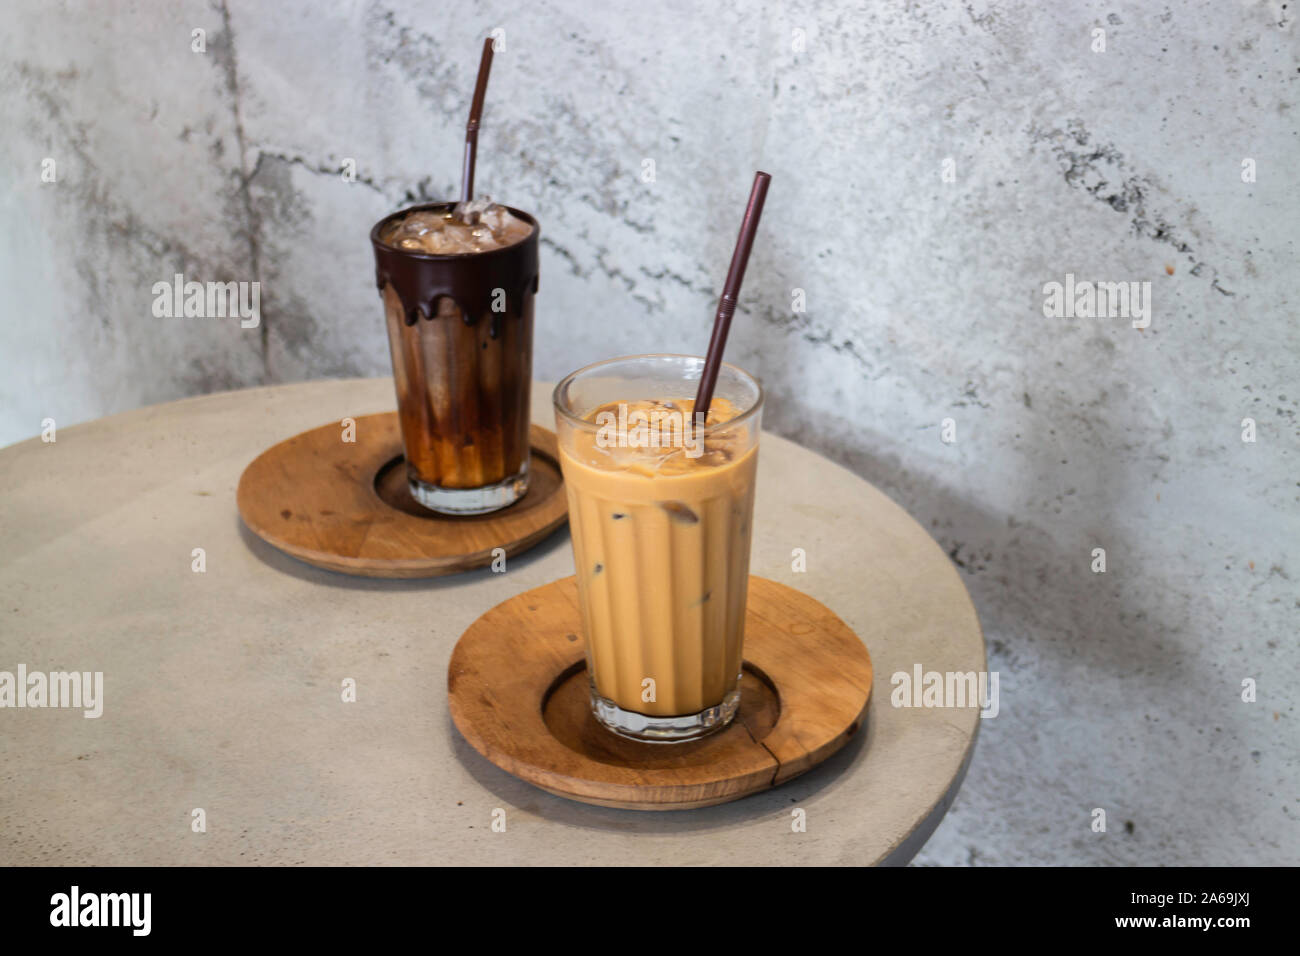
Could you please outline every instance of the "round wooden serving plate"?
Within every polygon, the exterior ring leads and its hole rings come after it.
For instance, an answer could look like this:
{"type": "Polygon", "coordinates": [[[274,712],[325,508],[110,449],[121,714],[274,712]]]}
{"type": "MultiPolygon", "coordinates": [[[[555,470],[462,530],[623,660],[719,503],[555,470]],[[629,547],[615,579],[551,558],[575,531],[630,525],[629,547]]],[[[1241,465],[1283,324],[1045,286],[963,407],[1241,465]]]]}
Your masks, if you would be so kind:
{"type": "Polygon", "coordinates": [[[307,563],[347,574],[387,578],[420,578],[449,574],[490,564],[495,548],[503,548],[507,556],[529,549],[565,522],[568,513],[554,433],[532,424],[529,489],[522,499],[500,512],[476,516],[445,516],[423,509],[408,493],[398,414],[391,412],[355,418],[355,442],[343,442],[342,423],[332,423],[300,434],[268,449],[243,470],[237,493],[238,509],[245,524],[269,544],[307,563]]]}
{"type": "Polygon", "coordinates": [[[461,636],[448,666],[449,707],[458,730],[478,752],[502,769],[553,794],[596,805],[641,810],[691,809],[723,803],[774,787],[816,766],[841,748],[862,726],[871,688],[872,664],[865,645],[833,612],[807,595],[769,579],[751,576],[748,594],[742,698],[738,716],[726,730],[686,743],[640,743],[619,737],[601,727],[591,715],[575,578],[569,577],[513,597],[484,614],[461,636]]]}

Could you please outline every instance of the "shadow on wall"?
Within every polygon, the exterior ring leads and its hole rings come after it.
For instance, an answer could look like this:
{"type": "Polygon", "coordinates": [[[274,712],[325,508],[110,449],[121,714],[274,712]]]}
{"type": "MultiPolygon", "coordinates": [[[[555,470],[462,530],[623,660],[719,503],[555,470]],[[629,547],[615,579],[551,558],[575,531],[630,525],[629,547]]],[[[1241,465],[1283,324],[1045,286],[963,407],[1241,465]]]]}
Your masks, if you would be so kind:
{"type": "Polygon", "coordinates": [[[976,606],[988,645],[988,667],[1001,673],[1000,718],[981,723],[981,744],[976,757],[976,817],[1013,812],[1015,818],[1061,821],[1049,837],[1006,822],[996,827],[1000,846],[992,858],[1001,863],[1043,860],[1044,839],[1059,859],[1116,865],[1153,864],[1160,841],[1181,839],[1182,828],[1163,811],[1164,802],[1180,785],[1172,775],[1156,786],[1150,768],[1213,762],[1220,744],[1257,735],[1249,708],[1233,708],[1234,684],[1196,644],[1226,636],[1221,619],[1206,616],[1202,576],[1220,571],[1217,559],[1204,557],[1213,567],[1198,568],[1195,554],[1179,553],[1176,535],[1135,533],[1135,518],[1150,529],[1146,514],[1128,515],[1136,502],[1156,497],[1145,463],[1121,464],[1038,417],[1021,430],[1024,447],[1051,449],[1049,466],[1071,464],[1060,498],[1043,500],[1026,480],[1014,514],[995,513],[965,495],[959,470],[947,481],[910,469],[895,455],[871,453],[870,448],[898,448],[896,437],[860,432],[830,436],[810,426],[798,409],[769,416],[773,430],[792,436],[867,479],[907,509],[939,543],[959,569],[976,606]],[[1139,845],[1128,819],[1120,840],[1097,840],[1084,815],[1099,804],[1157,828],[1139,845]],[[1106,573],[1093,572],[1095,547],[1106,549],[1106,573]],[[1086,505],[1067,493],[1075,485],[1089,496],[1086,505]],[[1208,714],[1205,703],[1222,701],[1208,714]],[[1058,532],[1049,522],[1061,514],[1058,532]]]}

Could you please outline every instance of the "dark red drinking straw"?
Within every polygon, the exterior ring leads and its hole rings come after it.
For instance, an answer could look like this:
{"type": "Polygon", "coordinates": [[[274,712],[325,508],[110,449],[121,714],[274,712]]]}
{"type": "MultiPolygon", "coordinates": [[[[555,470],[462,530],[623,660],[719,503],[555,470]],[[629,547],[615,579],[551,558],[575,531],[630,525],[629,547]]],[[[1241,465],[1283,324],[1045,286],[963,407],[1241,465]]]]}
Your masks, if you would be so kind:
{"type": "Polygon", "coordinates": [[[462,202],[469,202],[473,197],[473,193],[477,139],[493,55],[493,38],[485,39],[469,117],[467,124],[462,186],[462,202]]]}
{"type": "Polygon", "coordinates": [[[696,424],[702,425],[706,419],[719,372],[728,333],[771,178],[769,174],[759,170],[756,174],[717,312],[694,407],[696,424]]]}

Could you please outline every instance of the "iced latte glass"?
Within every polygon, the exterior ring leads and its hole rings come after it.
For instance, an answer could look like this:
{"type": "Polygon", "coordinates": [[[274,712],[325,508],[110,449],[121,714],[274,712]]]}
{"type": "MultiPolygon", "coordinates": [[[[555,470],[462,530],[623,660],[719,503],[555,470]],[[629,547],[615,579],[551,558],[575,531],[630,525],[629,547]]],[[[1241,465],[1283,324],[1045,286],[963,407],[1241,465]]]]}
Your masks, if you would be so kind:
{"type": "Polygon", "coordinates": [[[673,741],[693,739],[726,727],[738,709],[762,394],[758,380],[733,365],[722,365],[708,418],[701,429],[692,424],[694,399],[704,358],[678,355],[643,355],[605,361],[572,373],[556,387],[554,398],[561,462],[566,488],[593,712],[600,723],[615,733],[638,740],[673,741]]]}
{"type": "Polygon", "coordinates": [[[450,514],[481,514],[506,507],[523,496],[528,483],[533,306],[538,276],[538,226],[532,217],[518,210],[478,200],[470,204],[441,203],[410,208],[382,219],[372,230],[378,285],[384,305],[410,492],[414,499],[429,510],[450,514]]]}

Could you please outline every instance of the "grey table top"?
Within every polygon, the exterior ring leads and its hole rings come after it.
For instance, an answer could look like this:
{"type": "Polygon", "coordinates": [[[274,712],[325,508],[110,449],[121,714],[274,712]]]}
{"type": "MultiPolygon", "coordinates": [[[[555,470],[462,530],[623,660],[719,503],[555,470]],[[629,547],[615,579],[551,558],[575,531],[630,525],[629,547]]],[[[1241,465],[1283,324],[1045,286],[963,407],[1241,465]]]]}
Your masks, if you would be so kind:
{"type": "MultiPolygon", "coordinates": [[[[567,532],[559,532],[497,574],[485,570],[429,581],[387,581],[347,577],[300,564],[251,535],[238,519],[234,494],[242,469],[267,446],[322,423],[393,408],[390,379],[317,382],[239,391],[153,406],[58,431],[54,444],[35,439],[0,450],[0,672],[102,671],[102,717],[87,718],[77,709],[0,708],[0,864],[866,864],[907,862],[929,836],[953,798],[971,756],[979,719],[976,709],[891,707],[891,675],[899,671],[970,672],[985,669],[985,648],[974,609],[954,567],[921,527],[869,483],[792,442],[765,433],[761,449],[751,572],[796,586],[828,605],[863,638],[876,672],[866,730],[825,765],[774,790],[719,807],[670,814],[612,810],[565,801],[514,779],[469,749],[451,723],[446,702],[446,664],[458,636],[476,617],[505,598],[573,572],[567,532]],[[792,571],[794,548],[807,552],[807,572],[792,571]],[[356,702],[342,701],[343,679],[356,680],[356,702]],[[806,832],[792,829],[793,809],[806,812],[806,832]],[[195,548],[204,548],[206,571],[192,570],[195,548]],[[194,810],[202,809],[206,832],[194,832],[194,810]],[[497,809],[505,813],[504,833],[490,825],[497,809]]],[[[534,420],[551,428],[548,384],[534,385],[534,420]]]]}

